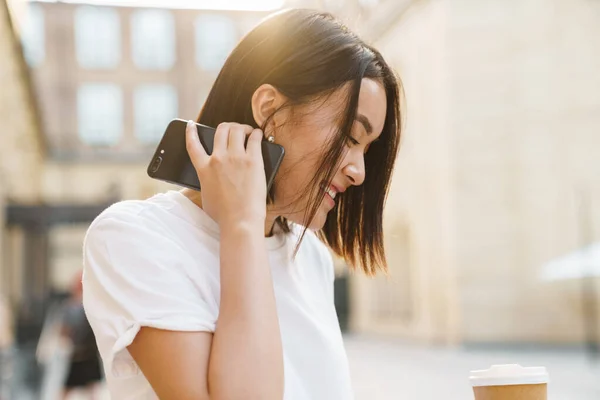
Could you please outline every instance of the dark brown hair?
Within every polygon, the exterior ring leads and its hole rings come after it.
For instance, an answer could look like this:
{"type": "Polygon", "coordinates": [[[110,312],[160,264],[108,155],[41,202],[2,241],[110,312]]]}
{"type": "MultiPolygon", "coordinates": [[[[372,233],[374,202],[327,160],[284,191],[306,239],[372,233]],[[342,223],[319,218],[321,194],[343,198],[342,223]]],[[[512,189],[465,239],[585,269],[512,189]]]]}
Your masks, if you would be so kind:
{"type": "MultiPolygon", "coordinates": [[[[382,216],[394,164],[399,146],[401,125],[400,100],[402,89],[400,81],[377,50],[368,45],[330,14],[306,9],[294,9],[271,15],[244,37],[228,57],[217,78],[198,117],[198,122],[212,127],[224,122],[234,122],[256,126],[251,107],[251,97],[259,86],[266,83],[273,85],[288,99],[285,108],[321,99],[341,88],[347,88],[348,97],[338,130],[322,153],[321,162],[305,193],[309,200],[303,224],[307,227],[314,217],[325,194],[320,182],[331,182],[347,149],[346,144],[356,117],[360,87],[363,77],[379,81],[384,87],[387,99],[386,117],[382,133],[377,141],[373,142],[365,156],[366,181],[360,186],[352,186],[338,196],[335,208],[329,212],[324,227],[317,235],[338,255],[344,258],[351,266],[360,268],[369,275],[374,275],[378,270],[387,271],[383,242],[382,216]]],[[[288,233],[289,227],[286,218],[278,218],[277,223],[288,233]]]]}

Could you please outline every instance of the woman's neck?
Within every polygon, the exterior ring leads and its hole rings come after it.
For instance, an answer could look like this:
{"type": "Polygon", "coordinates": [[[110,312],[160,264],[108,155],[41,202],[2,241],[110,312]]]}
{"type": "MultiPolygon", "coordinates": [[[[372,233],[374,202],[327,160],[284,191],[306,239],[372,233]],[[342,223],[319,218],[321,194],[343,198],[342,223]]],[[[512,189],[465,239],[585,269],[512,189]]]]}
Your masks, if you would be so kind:
{"type": "MultiPolygon", "coordinates": [[[[267,210],[264,229],[265,237],[273,236],[273,229],[278,215],[271,210],[268,209],[271,208],[267,206],[267,210]]],[[[200,208],[202,208],[202,201],[201,192],[194,190],[185,188],[180,191],[184,195],[200,208]]]]}

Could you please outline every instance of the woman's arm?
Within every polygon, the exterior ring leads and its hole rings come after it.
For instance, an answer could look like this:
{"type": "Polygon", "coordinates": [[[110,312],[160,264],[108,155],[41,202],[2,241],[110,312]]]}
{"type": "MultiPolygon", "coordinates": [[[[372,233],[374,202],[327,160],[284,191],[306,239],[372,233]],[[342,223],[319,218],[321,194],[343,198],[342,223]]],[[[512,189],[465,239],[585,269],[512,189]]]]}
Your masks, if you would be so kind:
{"type": "Polygon", "coordinates": [[[282,349],[273,288],[263,236],[264,227],[241,223],[228,227],[223,227],[221,235],[221,297],[219,318],[214,336],[206,332],[175,332],[143,327],[128,350],[161,400],[204,400],[239,399],[256,400],[283,399],[283,374],[282,349]]]}
{"type": "Polygon", "coordinates": [[[263,228],[241,224],[223,228],[221,238],[221,294],[220,313],[215,333],[201,332],[175,332],[143,327],[128,350],[161,400],[202,400],[241,399],[280,400],[283,396],[283,375],[282,350],[272,282],[263,237],[263,228]]]}
{"type": "Polygon", "coordinates": [[[211,399],[281,400],[283,396],[283,363],[282,348],[273,287],[264,240],[264,224],[257,226],[241,223],[223,228],[221,236],[221,296],[220,313],[212,345],[208,376],[211,399]]]}
{"type": "Polygon", "coordinates": [[[184,332],[160,330],[155,328],[143,327],[137,335],[133,342],[127,349],[158,396],[162,400],[203,400],[214,399],[208,395],[207,372],[213,334],[209,332],[184,332]]]}
{"type": "Polygon", "coordinates": [[[253,133],[248,142],[248,157],[243,155],[244,137],[252,131],[251,127],[232,124],[220,126],[215,137],[215,149],[211,158],[217,156],[217,161],[209,161],[197,139],[197,133],[188,131],[188,148],[203,186],[203,208],[220,224],[220,274],[221,292],[219,316],[214,334],[199,332],[195,333],[173,332],[142,328],[128,350],[161,400],[240,400],[282,400],[284,385],[282,347],[273,286],[265,243],[264,232],[266,187],[260,150],[261,132],[253,133]],[[225,150],[229,139],[229,155],[225,150]],[[258,195],[251,196],[257,189],[258,195]]]}

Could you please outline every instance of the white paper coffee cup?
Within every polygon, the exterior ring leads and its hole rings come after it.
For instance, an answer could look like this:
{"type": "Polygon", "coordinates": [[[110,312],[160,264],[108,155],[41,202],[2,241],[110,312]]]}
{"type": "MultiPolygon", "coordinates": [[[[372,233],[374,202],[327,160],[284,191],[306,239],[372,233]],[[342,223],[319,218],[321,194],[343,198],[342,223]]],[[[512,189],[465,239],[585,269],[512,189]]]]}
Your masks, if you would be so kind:
{"type": "Polygon", "coordinates": [[[476,400],[547,400],[547,388],[549,380],[548,373],[544,367],[529,367],[525,368],[516,364],[508,365],[495,365],[487,370],[471,371],[470,380],[476,400]]]}
{"type": "Polygon", "coordinates": [[[490,386],[520,385],[547,384],[549,381],[549,376],[545,367],[523,367],[517,364],[509,364],[505,365],[493,365],[489,370],[480,370],[472,371],[469,378],[470,382],[473,387],[490,386]]]}

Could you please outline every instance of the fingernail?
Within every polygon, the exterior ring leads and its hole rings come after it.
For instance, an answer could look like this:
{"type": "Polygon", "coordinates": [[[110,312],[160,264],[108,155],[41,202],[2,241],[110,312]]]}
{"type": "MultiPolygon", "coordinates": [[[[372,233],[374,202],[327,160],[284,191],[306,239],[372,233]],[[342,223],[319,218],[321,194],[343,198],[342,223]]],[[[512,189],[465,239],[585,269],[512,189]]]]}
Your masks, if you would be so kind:
{"type": "Polygon", "coordinates": [[[187,128],[189,128],[195,123],[191,120],[188,120],[187,123],[187,128]]]}

